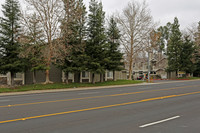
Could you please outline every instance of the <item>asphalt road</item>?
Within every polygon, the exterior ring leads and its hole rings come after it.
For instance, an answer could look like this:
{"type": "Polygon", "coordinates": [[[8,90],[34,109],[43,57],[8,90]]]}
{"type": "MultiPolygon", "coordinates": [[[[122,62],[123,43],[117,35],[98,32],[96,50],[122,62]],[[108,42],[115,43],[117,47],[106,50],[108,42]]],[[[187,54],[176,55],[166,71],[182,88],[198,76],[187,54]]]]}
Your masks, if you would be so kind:
{"type": "Polygon", "coordinates": [[[157,84],[123,87],[107,88],[91,90],[85,90],[65,92],[49,93],[9,96],[0,96],[0,133],[200,133],[200,80],[197,81],[185,81],[157,84]]]}

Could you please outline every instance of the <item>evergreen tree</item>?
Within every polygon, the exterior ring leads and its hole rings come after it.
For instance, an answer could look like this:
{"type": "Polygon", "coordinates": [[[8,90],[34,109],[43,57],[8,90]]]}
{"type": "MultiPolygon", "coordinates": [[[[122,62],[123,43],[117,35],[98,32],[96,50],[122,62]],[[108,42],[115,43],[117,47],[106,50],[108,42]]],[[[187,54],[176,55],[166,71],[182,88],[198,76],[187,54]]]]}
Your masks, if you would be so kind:
{"type": "Polygon", "coordinates": [[[196,45],[195,54],[195,69],[194,76],[200,76],[200,23],[199,21],[197,29],[197,33],[195,35],[195,47],[196,45]]]}
{"type": "Polygon", "coordinates": [[[88,32],[88,41],[86,45],[86,53],[89,59],[88,65],[87,67],[90,72],[92,72],[92,83],[95,83],[94,79],[95,73],[100,73],[101,75],[101,82],[102,80],[102,74],[105,73],[105,49],[104,51],[105,47],[106,36],[104,24],[105,24],[105,12],[103,11],[103,7],[101,2],[99,3],[95,0],[91,0],[90,2],[89,9],[89,13],[88,32]]]}
{"type": "Polygon", "coordinates": [[[194,41],[193,43],[189,38],[189,36],[185,36],[187,37],[184,37],[184,40],[181,47],[180,55],[181,59],[180,57],[180,62],[181,66],[180,67],[180,71],[185,71],[187,73],[193,73],[195,68],[194,65],[194,63],[192,61],[194,54],[195,49],[194,45],[194,41]]]}
{"type": "Polygon", "coordinates": [[[166,52],[165,47],[167,44],[166,42],[168,42],[170,34],[170,31],[171,23],[167,23],[167,24],[168,25],[159,27],[157,31],[160,35],[159,40],[158,38],[157,44],[159,48],[160,53],[161,51],[166,52]]]}
{"type": "Polygon", "coordinates": [[[23,69],[23,64],[21,61],[21,60],[18,55],[19,55],[19,49],[20,45],[18,41],[19,37],[20,28],[19,24],[20,16],[20,6],[18,1],[16,0],[6,0],[5,4],[3,5],[2,6],[2,10],[4,17],[1,17],[0,20],[1,21],[0,26],[0,52],[1,56],[0,61],[0,72],[3,73],[11,72],[11,85],[15,84],[14,83],[14,76],[17,72],[21,72],[23,69]]]}
{"type": "Polygon", "coordinates": [[[44,34],[42,30],[41,31],[41,26],[38,18],[36,14],[34,14],[30,16],[24,16],[22,22],[23,20],[22,24],[24,27],[24,35],[22,39],[21,37],[21,41],[20,43],[22,44],[21,49],[20,56],[26,59],[27,68],[33,72],[33,84],[37,83],[36,82],[36,71],[41,70],[46,70],[45,61],[44,57],[42,53],[45,47],[44,34]]]}
{"type": "Polygon", "coordinates": [[[82,71],[86,70],[86,61],[85,48],[86,24],[85,26],[86,20],[86,8],[84,4],[83,5],[83,0],[63,0],[65,7],[65,17],[62,21],[62,25],[61,27],[63,40],[65,45],[70,48],[70,51],[68,55],[65,59],[64,64],[59,64],[59,65],[61,68],[66,74],[66,81],[68,84],[68,73],[71,72],[75,73],[79,73],[82,71]]]}
{"type": "Polygon", "coordinates": [[[115,71],[119,71],[122,70],[123,63],[122,61],[121,63],[123,54],[120,52],[119,47],[120,46],[119,42],[120,36],[120,32],[117,26],[117,24],[114,19],[114,17],[111,17],[110,21],[109,22],[109,26],[107,34],[108,38],[108,42],[107,47],[108,47],[107,52],[107,61],[108,59],[107,66],[107,70],[113,71],[113,78],[114,82],[116,80],[115,77],[115,71]]]}
{"type": "Polygon", "coordinates": [[[178,72],[181,68],[181,61],[180,63],[181,55],[180,57],[181,53],[182,37],[182,33],[181,33],[179,28],[180,26],[177,18],[175,16],[174,22],[171,26],[169,38],[167,46],[168,65],[167,71],[171,72],[175,71],[177,75],[178,72]]]}

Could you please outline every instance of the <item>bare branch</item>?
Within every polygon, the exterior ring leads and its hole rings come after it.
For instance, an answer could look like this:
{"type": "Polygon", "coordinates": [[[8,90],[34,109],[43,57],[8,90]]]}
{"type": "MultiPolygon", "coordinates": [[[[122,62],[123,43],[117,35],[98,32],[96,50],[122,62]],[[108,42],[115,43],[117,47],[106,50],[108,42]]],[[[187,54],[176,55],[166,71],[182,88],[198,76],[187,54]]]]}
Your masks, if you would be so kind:
{"type": "Polygon", "coordinates": [[[123,46],[125,50],[126,58],[128,59],[124,59],[129,62],[127,62],[129,69],[129,78],[130,80],[132,76],[133,64],[135,57],[141,52],[145,51],[148,44],[148,41],[149,35],[153,28],[155,24],[154,25],[153,19],[148,8],[148,6],[145,1],[141,3],[136,1],[132,1],[134,2],[130,2],[125,9],[124,9],[122,14],[117,16],[117,18],[116,19],[120,27],[122,36],[121,37],[121,43],[123,46]]]}

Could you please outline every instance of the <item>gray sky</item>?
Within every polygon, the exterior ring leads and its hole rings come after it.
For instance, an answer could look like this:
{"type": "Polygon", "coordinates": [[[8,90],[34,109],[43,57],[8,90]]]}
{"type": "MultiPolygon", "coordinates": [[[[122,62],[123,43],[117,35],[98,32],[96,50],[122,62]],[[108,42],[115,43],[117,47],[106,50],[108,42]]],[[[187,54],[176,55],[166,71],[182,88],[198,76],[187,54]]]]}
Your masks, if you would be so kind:
{"type": "MultiPolygon", "coordinates": [[[[155,21],[159,21],[160,23],[160,25],[164,25],[168,22],[173,22],[174,17],[178,17],[179,21],[181,25],[181,29],[183,29],[189,26],[194,23],[198,23],[196,22],[200,21],[200,0],[146,0],[148,4],[151,11],[151,13],[155,21]]],[[[106,15],[111,14],[117,11],[120,12],[121,12],[124,7],[126,7],[127,3],[132,0],[101,0],[103,4],[104,8],[104,11],[106,11],[106,15]]],[[[84,0],[84,1],[88,7],[88,5],[90,0],[84,0]]],[[[0,4],[4,3],[6,1],[4,0],[0,0],[0,4]]],[[[0,16],[2,16],[2,14],[0,11],[0,16]]],[[[135,0],[138,1],[143,1],[141,0],[135,0]]],[[[0,9],[2,9],[1,6],[0,9]]],[[[24,0],[19,0],[22,1],[24,0]]]]}

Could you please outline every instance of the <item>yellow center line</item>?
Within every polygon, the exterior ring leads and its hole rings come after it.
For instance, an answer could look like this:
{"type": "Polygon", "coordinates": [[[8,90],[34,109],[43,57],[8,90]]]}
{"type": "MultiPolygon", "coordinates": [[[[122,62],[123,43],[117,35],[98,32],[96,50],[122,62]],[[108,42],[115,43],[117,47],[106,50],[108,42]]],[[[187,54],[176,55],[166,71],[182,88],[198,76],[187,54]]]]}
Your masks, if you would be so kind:
{"type": "Polygon", "coordinates": [[[1,121],[0,120],[0,124],[12,122],[14,122],[28,120],[32,119],[41,118],[53,116],[68,114],[73,113],[88,111],[102,109],[114,107],[121,106],[129,105],[137,103],[141,103],[150,101],[154,101],[159,100],[171,98],[184,96],[198,94],[200,94],[200,91],[196,92],[186,93],[183,94],[173,95],[158,97],[146,99],[141,100],[137,101],[130,102],[117,104],[103,106],[90,108],[83,109],[70,111],[65,112],[55,113],[43,115],[34,116],[30,117],[26,117],[22,118],[9,120],[1,121]]]}
{"type": "Polygon", "coordinates": [[[115,94],[109,95],[96,96],[88,97],[79,98],[69,99],[56,100],[52,101],[46,101],[38,102],[28,103],[20,104],[6,105],[0,106],[0,108],[13,107],[19,106],[34,105],[38,104],[51,103],[61,102],[72,101],[78,100],[91,99],[97,98],[112,97],[120,96],[131,95],[145,93],[154,92],[163,91],[172,90],[185,88],[192,87],[196,87],[200,85],[196,85],[194,86],[190,86],[178,87],[174,88],[162,89],[155,90],[145,91],[134,92],[128,93],[115,94]]]}

